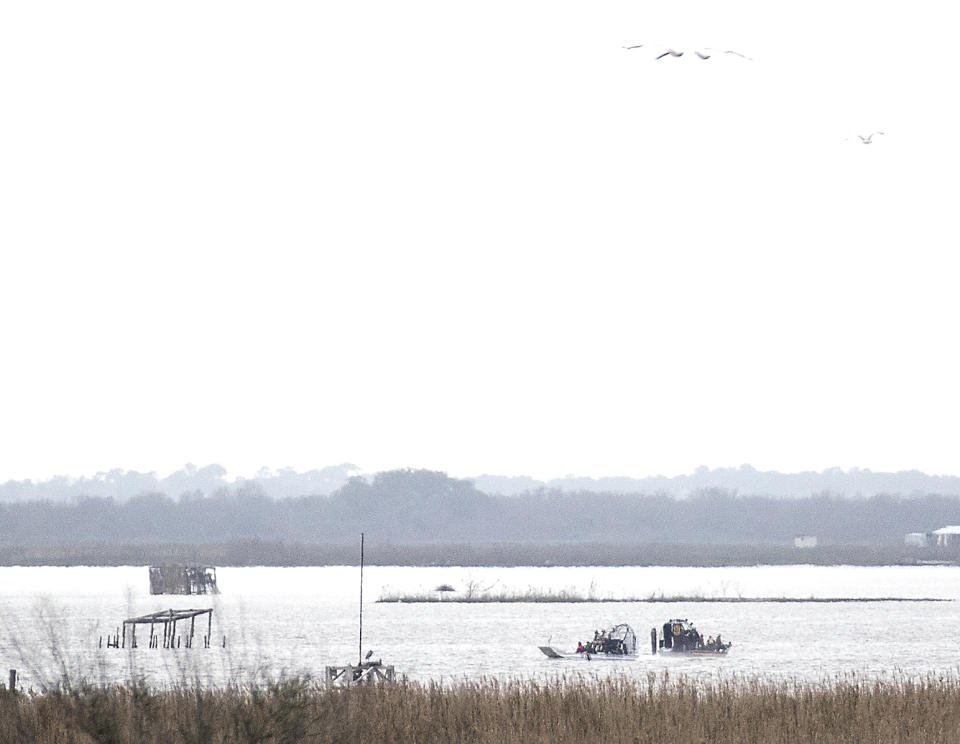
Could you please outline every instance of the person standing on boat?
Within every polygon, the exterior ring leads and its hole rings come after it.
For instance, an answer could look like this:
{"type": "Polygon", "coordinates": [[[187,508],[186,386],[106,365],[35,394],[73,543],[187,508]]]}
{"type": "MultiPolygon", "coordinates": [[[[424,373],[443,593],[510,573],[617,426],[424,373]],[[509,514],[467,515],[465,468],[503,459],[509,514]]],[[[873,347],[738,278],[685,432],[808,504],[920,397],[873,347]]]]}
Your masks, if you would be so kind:
{"type": "Polygon", "coordinates": [[[576,650],[576,653],[581,653],[585,652],[585,648],[580,640],[579,642],[578,640],[578,646],[576,650]]]}

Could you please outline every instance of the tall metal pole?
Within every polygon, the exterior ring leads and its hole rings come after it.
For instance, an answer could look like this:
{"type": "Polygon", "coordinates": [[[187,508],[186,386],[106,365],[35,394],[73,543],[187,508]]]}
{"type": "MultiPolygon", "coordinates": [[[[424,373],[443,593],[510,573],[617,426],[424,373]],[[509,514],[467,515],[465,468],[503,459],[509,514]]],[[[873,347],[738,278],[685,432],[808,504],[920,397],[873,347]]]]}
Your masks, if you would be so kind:
{"type": "Polygon", "coordinates": [[[360,575],[360,602],[359,625],[359,635],[358,666],[362,666],[363,661],[362,650],[362,625],[363,603],[363,579],[364,557],[364,533],[361,533],[360,575]]]}

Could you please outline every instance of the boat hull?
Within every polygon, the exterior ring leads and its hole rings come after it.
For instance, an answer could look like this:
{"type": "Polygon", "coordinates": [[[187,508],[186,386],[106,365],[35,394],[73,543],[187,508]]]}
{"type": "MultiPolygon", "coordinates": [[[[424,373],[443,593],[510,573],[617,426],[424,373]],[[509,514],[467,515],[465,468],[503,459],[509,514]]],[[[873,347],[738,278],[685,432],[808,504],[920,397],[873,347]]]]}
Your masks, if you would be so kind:
{"type": "Polygon", "coordinates": [[[722,657],[728,654],[729,648],[725,648],[721,650],[700,648],[698,649],[688,649],[684,650],[674,649],[660,649],[660,654],[671,654],[691,656],[712,657],[722,657]]]}
{"type": "Polygon", "coordinates": [[[549,646],[539,646],[539,649],[548,657],[554,659],[559,659],[589,661],[634,661],[638,658],[636,654],[618,654],[575,652],[564,652],[549,646]]]}

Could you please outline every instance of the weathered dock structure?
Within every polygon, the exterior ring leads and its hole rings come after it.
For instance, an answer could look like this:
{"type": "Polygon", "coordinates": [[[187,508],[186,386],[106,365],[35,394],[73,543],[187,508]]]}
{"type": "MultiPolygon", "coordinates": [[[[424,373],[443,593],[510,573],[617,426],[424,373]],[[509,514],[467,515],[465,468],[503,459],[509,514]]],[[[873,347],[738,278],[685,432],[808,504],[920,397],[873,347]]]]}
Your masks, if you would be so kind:
{"type": "Polygon", "coordinates": [[[393,683],[395,679],[395,666],[383,666],[379,660],[374,662],[362,662],[358,665],[330,666],[326,667],[325,681],[328,686],[343,686],[370,685],[386,683],[393,683]]]}
{"type": "Polygon", "coordinates": [[[151,595],[170,594],[193,595],[218,593],[215,567],[192,565],[149,566],[150,590],[151,595]]]}
{"type": "Polygon", "coordinates": [[[148,648],[193,648],[195,639],[196,623],[198,617],[207,616],[207,633],[201,636],[203,648],[210,648],[212,635],[212,608],[205,609],[170,609],[123,620],[122,631],[118,629],[117,636],[107,637],[107,647],[126,648],[128,644],[132,648],[138,648],[137,626],[149,626],[148,648]],[[189,631],[180,636],[177,632],[177,622],[184,623],[189,620],[189,631]]]}
{"type": "Polygon", "coordinates": [[[395,668],[391,666],[384,666],[381,660],[370,661],[374,651],[370,650],[363,656],[363,580],[364,558],[364,534],[361,532],[360,551],[360,585],[358,661],[358,665],[326,666],[325,671],[325,682],[328,687],[337,686],[372,685],[376,684],[391,683],[395,682],[395,668]]]}

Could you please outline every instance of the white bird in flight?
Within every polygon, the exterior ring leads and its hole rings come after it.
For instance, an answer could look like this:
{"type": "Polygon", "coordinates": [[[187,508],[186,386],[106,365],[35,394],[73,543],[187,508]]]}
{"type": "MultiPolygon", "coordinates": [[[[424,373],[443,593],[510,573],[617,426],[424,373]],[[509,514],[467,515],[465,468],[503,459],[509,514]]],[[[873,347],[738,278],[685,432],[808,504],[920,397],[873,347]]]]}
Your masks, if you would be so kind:
{"type": "Polygon", "coordinates": [[[874,135],[884,135],[884,132],[880,131],[874,131],[865,137],[862,135],[858,135],[859,139],[861,140],[862,144],[868,145],[872,143],[872,139],[874,135]]]}
{"type": "Polygon", "coordinates": [[[677,51],[671,48],[668,49],[656,57],[655,59],[659,60],[667,56],[679,57],[683,56],[684,52],[682,51],[677,51]]]}
{"type": "MultiPolygon", "coordinates": [[[[747,60],[753,59],[734,50],[716,50],[712,48],[694,49],[694,54],[702,60],[707,60],[716,54],[730,54],[735,55],[747,60]]],[[[654,58],[658,60],[668,56],[677,57],[682,57],[685,51],[677,50],[668,47],[665,51],[654,58]]],[[[638,44],[624,47],[624,49],[629,50],[652,46],[648,44],[638,44]]]]}

